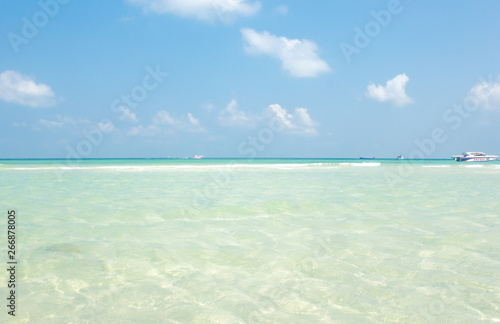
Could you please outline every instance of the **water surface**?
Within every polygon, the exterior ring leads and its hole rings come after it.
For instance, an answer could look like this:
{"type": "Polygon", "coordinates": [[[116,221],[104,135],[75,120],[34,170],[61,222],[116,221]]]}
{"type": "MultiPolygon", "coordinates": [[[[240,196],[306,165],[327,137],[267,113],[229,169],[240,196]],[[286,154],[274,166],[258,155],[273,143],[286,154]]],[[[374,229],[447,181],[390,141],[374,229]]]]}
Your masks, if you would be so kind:
{"type": "MultiPolygon", "coordinates": [[[[18,214],[18,321],[44,323],[55,322],[194,323],[500,323],[500,205],[500,163],[468,164],[444,160],[267,159],[250,160],[226,159],[181,160],[150,159],[73,160],[0,160],[1,205],[4,211],[15,208],[18,214]]],[[[7,307],[1,317],[7,319],[7,307]]],[[[8,281],[5,271],[1,281],[8,281]]]]}

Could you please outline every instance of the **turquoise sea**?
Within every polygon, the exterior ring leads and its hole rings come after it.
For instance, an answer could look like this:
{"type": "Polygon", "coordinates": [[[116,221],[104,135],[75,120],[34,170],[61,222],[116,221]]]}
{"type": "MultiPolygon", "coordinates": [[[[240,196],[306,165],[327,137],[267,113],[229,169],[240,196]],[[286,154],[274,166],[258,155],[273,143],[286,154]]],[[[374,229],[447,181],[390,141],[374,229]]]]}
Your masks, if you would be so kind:
{"type": "Polygon", "coordinates": [[[98,159],[81,161],[51,160],[0,160],[0,204],[2,209],[0,262],[7,268],[7,210],[16,210],[16,318],[12,319],[6,306],[8,271],[0,273],[1,322],[66,323],[500,323],[500,162],[460,164],[452,160],[260,159],[251,160],[237,159],[98,159]]]}

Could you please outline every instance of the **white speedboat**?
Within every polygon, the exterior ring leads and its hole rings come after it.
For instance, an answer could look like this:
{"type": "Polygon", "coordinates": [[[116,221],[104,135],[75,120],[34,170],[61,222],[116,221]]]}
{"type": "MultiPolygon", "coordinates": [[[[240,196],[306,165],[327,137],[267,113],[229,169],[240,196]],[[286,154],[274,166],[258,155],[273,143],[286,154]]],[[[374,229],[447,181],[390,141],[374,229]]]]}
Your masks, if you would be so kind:
{"type": "Polygon", "coordinates": [[[452,156],[453,159],[458,162],[485,162],[497,160],[499,159],[499,156],[491,155],[486,155],[485,153],[481,152],[465,152],[460,155],[456,155],[452,156]]]}

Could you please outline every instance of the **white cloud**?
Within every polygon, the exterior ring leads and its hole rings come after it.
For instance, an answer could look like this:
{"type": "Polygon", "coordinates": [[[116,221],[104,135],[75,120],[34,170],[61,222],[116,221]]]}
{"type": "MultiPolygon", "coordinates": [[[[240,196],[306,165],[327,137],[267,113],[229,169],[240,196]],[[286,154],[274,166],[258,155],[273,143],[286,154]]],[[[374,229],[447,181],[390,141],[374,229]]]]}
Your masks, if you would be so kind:
{"type": "Polygon", "coordinates": [[[489,82],[483,81],[478,83],[472,87],[468,94],[469,98],[464,99],[470,101],[471,106],[475,100],[478,103],[480,107],[486,110],[492,110],[500,112],[500,77],[495,81],[489,82]]]}
{"type": "MultiPolygon", "coordinates": [[[[58,115],[56,115],[54,119],[39,119],[35,124],[31,125],[32,129],[37,131],[41,131],[43,129],[77,129],[89,125],[89,119],[82,119],[76,120],[70,117],[58,115]]],[[[26,126],[26,123],[17,124],[21,126],[26,126]]]]}
{"type": "Polygon", "coordinates": [[[169,13],[184,17],[190,17],[209,22],[219,20],[223,22],[229,22],[233,20],[238,16],[251,16],[257,13],[261,7],[260,2],[251,2],[247,0],[129,0],[130,3],[141,6],[145,12],[165,13],[169,13]]]}
{"type": "Polygon", "coordinates": [[[167,125],[174,126],[176,123],[176,121],[171,117],[169,113],[163,110],[159,111],[158,111],[156,115],[153,119],[153,124],[158,125],[167,125]]]}
{"type": "Polygon", "coordinates": [[[312,119],[309,114],[306,108],[296,108],[293,114],[289,112],[278,104],[272,104],[265,109],[264,114],[265,118],[270,120],[274,120],[278,127],[283,128],[283,132],[293,134],[309,135],[314,136],[318,134],[317,128],[319,124],[312,119]]]}
{"type": "Polygon", "coordinates": [[[196,118],[190,113],[188,113],[187,116],[189,123],[193,126],[199,126],[199,120],[196,118]]]}
{"type": "Polygon", "coordinates": [[[299,122],[299,124],[304,126],[305,127],[309,128],[313,128],[317,126],[317,123],[314,121],[312,119],[308,113],[306,108],[296,108],[295,111],[295,116],[299,122]]]}
{"type": "Polygon", "coordinates": [[[144,136],[148,137],[155,136],[163,132],[163,130],[159,127],[155,125],[151,125],[144,127],[143,125],[139,125],[129,130],[128,135],[133,136],[144,136]]]}
{"type": "Polygon", "coordinates": [[[409,77],[404,73],[398,75],[392,79],[387,81],[385,86],[380,85],[376,85],[372,82],[368,85],[366,95],[369,98],[376,100],[380,102],[392,102],[395,106],[401,107],[415,102],[406,94],[405,89],[406,84],[409,80],[409,77]]]}
{"type": "Polygon", "coordinates": [[[224,126],[238,126],[251,127],[254,125],[254,121],[246,115],[246,113],[238,109],[237,101],[233,99],[226,107],[226,108],[220,111],[218,119],[220,124],[224,126]]]}
{"type": "Polygon", "coordinates": [[[282,63],[282,68],[295,77],[316,77],[323,73],[327,73],[332,71],[328,64],[317,56],[318,47],[315,42],[305,39],[289,39],[285,37],[280,37],[273,35],[266,31],[261,33],[249,28],[243,28],[241,31],[245,44],[246,53],[255,55],[264,54],[280,59],[282,63]]]}
{"type": "Polygon", "coordinates": [[[285,15],[287,14],[289,9],[288,10],[288,6],[283,4],[284,5],[281,5],[275,8],[274,11],[275,12],[281,15],[285,15]]]}
{"type": "Polygon", "coordinates": [[[100,130],[106,133],[108,133],[114,130],[115,128],[114,124],[111,122],[98,122],[97,125],[100,130]]]}
{"type": "Polygon", "coordinates": [[[192,115],[189,111],[185,118],[175,118],[168,112],[160,109],[154,117],[151,125],[147,126],[139,125],[130,129],[127,135],[134,136],[154,136],[162,133],[167,134],[173,133],[174,131],[191,132],[205,132],[206,130],[200,125],[200,121],[192,115]]]}
{"type": "Polygon", "coordinates": [[[0,99],[9,102],[15,103],[26,106],[35,107],[48,107],[56,104],[55,94],[50,87],[44,84],[40,83],[39,84],[35,83],[34,79],[15,71],[9,70],[11,71],[5,71],[0,74],[0,99]]]}
{"type": "Polygon", "coordinates": [[[135,20],[135,17],[133,16],[121,16],[118,20],[118,22],[123,23],[131,22],[135,20]]]}
{"type": "Polygon", "coordinates": [[[49,128],[60,128],[64,125],[62,122],[58,121],[53,121],[42,119],[41,118],[38,122],[42,127],[49,128]]]}
{"type": "Polygon", "coordinates": [[[214,105],[209,103],[210,104],[204,104],[203,103],[202,108],[208,111],[209,112],[211,112],[215,107],[214,105]]]}
{"type": "Polygon", "coordinates": [[[273,104],[265,108],[261,115],[247,115],[245,112],[238,109],[236,100],[233,99],[219,114],[219,124],[223,126],[240,127],[254,127],[262,123],[269,124],[272,122],[274,126],[281,129],[281,132],[289,134],[312,135],[318,135],[317,128],[319,124],[311,118],[306,108],[296,108],[292,114],[278,104],[273,104]]]}
{"type": "Polygon", "coordinates": [[[69,125],[73,126],[77,124],[76,123],[72,118],[63,116],[57,115],[56,120],[52,120],[40,119],[37,124],[45,128],[60,128],[65,127],[69,125]]]}
{"type": "Polygon", "coordinates": [[[188,112],[187,117],[187,122],[183,120],[179,120],[181,121],[177,123],[177,128],[180,130],[190,132],[206,132],[205,128],[201,126],[199,119],[195,118],[192,113],[188,112]]]}
{"type": "Polygon", "coordinates": [[[139,125],[134,127],[133,127],[128,131],[128,135],[132,136],[136,136],[141,134],[144,128],[143,125],[139,125]]]}
{"type": "Polygon", "coordinates": [[[122,115],[118,118],[121,120],[135,123],[139,121],[138,120],[135,113],[134,113],[129,109],[122,106],[119,107],[121,114],[122,115]]]}

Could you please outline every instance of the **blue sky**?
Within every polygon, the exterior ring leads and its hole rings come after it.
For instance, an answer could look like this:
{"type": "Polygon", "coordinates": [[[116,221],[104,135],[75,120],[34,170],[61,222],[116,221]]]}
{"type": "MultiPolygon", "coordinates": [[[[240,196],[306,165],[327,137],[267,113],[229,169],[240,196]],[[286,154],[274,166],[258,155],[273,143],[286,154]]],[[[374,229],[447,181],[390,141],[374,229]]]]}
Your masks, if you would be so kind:
{"type": "Polygon", "coordinates": [[[1,1],[0,9],[0,158],[190,157],[197,154],[209,157],[353,157],[363,156],[393,157],[401,153],[409,157],[439,158],[466,151],[482,151],[493,154],[500,154],[500,26],[498,1],[350,1],[138,0],[90,1],[43,0],[39,1],[1,1]]]}

